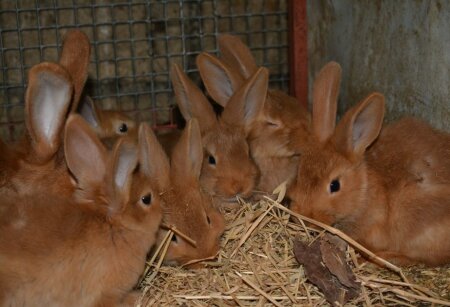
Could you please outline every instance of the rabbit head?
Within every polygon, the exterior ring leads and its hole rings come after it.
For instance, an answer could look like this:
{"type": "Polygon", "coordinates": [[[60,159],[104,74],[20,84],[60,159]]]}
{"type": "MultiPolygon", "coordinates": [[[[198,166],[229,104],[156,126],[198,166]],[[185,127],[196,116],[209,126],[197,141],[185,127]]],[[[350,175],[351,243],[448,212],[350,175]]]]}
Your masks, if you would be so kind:
{"type": "Polygon", "coordinates": [[[71,108],[71,112],[78,111],[94,128],[100,138],[105,139],[112,138],[109,145],[113,144],[116,137],[126,135],[130,135],[137,138],[137,126],[135,122],[124,113],[117,111],[103,110],[97,107],[91,98],[86,95],[81,99],[86,81],[88,77],[88,69],[90,53],[90,41],[86,34],[78,30],[72,30],[65,35],[64,39],[59,63],[68,71],[72,78],[74,89],[74,93],[73,102],[71,108]]]}
{"type": "Polygon", "coordinates": [[[35,192],[32,197],[21,195],[14,198],[2,199],[3,209],[0,220],[2,259],[6,265],[1,267],[0,302],[7,305],[56,305],[67,306],[114,305],[133,297],[132,292],[145,265],[146,256],[154,243],[162,216],[159,175],[160,170],[168,174],[169,168],[167,159],[149,128],[144,125],[140,127],[138,145],[124,138],[119,139],[109,154],[89,125],[78,114],[71,114],[67,121],[64,138],[64,152],[68,167],[77,184],[77,189],[72,197],[40,191],[35,192]]]}
{"type": "Polygon", "coordinates": [[[79,112],[82,116],[94,129],[99,137],[104,140],[110,139],[114,139],[121,136],[127,135],[131,137],[137,137],[137,126],[135,122],[123,112],[110,110],[103,110],[99,108],[89,96],[85,96],[82,101],[79,107],[79,112]]]}
{"type": "Polygon", "coordinates": [[[267,85],[267,73],[264,69],[258,70],[231,98],[218,118],[215,113],[212,106],[200,90],[181,70],[178,65],[174,65],[171,72],[171,76],[176,98],[182,114],[185,119],[197,118],[200,128],[203,146],[203,164],[200,178],[201,186],[218,201],[235,201],[235,196],[247,197],[251,195],[257,176],[257,169],[250,155],[246,137],[246,132],[251,124],[257,117],[260,112],[266,91],[267,85]]]}
{"type": "MultiPolygon", "coordinates": [[[[251,154],[255,161],[261,173],[257,189],[270,192],[284,180],[292,180],[295,175],[294,171],[298,158],[291,148],[290,143],[293,138],[293,134],[298,135],[303,134],[305,140],[308,136],[310,117],[306,109],[294,98],[278,90],[268,90],[264,100],[264,106],[258,117],[249,128],[248,139],[251,154]]],[[[211,55],[204,54],[203,59],[204,65],[198,66],[206,88],[211,97],[221,105],[225,106],[233,93],[259,69],[250,51],[239,38],[229,35],[221,35],[219,39],[219,47],[221,54],[220,60],[211,55]]]]}
{"type": "Polygon", "coordinates": [[[313,117],[313,128],[315,140],[302,149],[301,157],[296,180],[287,192],[291,200],[291,210],[330,225],[333,225],[351,234],[360,222],[362,215],[367,211],[369,189],[377,189],[376,185],[368,181],[368,170],[364,158],[365,151],[376,139],[381,129],[384,115],[384,97],[378,93],[374,93],[346,112],[346,113],[335,129],[334,125],[336,114],[336,100],[314,100],[313,117]]]}
{"type": "Polygon", "coordinates": [[[112,158],[107,159],[108,154],[106,149],[90,126],[77,113],[69,116],[66,127],[64,143],[67,165],[77,181],[77,189],[74,195],[75,200],[82,204],[86,200],[101,210],[113,221],[120,221],[121,225],[129,229],[142,233],[147,232],[152,235],[144,236],[154,241],[162,215],[160,193],[165,187],[165,183],[161,182],[160,178],[168,175],[169,169],[168,161],[150,128],[146,124],[142,124],[139,128],[138,148],[136,148],[134,140],[126,138],[119,138],[112,150],[112,158]],[[98,204],[106,201],[108,205],[100,206],[98,204]]]}
{"type": "Polygon", "coordinates": [[[69,31],[64,39],[63,48],[59,64],[49,63],[43,63],[33,66],[28,75],[28,85],[25,98],[25,121],[27,130],[24,138],[19,142],[8,148],[6,155],[2,157],[1,167],[5,167],[6,179],[2,186],[12,186],[20,192],[29,192],[42,185],[47,189],[52,188],[59,189],[61,193],[70,194],[73,188],[69,178],[63,155],[63,150],[59,150],[62,137],[62,132],[68,110],[76,108],[87,78],[87,67],[89,62],[90,48],[87,36],[79,30],[69,31]],[[45,178],[50,180],[41,180],[45,178]]]}
{"type": "Polygon", "coordinates": [[[62,150],[59,150],[61,142],[63,128],[72,97],[72,85],[70,76],[60,65],[51,63],[42,63],[32,67],[28,76],[28,84],[25,97],[25,121],[27,130],[25,136],[17,143],[7,147],[1,158],[0,166],[4,175],[4,181],[1,187],[12,189],[20,193],[25,193],[40,188],[52,190],[58,190],[62,193],[70,194],[74,186],[69,177],[66,169],[62,150]]]}
{"type": "MultiPolygon", "coordinates": [[[[164,212],[163,223],[175,227],[196,242],[196,246],[177,235],[173,236],[164,261],[169,264],[185,264],[190,261],[215,256],[219,249],[219,242],[225,226],[224,219],[218,210],[213,206],[211,197],[203,191],[200,185],[200,181],[203,159],[203,149],[200,131],[197,119],[190,119],[172,153],[171,159],[170,182],[170,188],[161,195],[164,201],[164,212]]],[[[163,239],[166,231],[160,231],[159,240],[163,239]]]]}

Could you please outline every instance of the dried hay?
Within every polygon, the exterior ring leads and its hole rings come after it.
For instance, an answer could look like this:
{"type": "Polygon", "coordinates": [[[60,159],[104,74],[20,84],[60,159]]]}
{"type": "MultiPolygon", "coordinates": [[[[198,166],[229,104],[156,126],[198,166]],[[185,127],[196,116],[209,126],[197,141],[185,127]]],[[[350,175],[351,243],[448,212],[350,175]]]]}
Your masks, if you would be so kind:
{"type": "MultiPolygon", "coordinates": [[[[141,283],[144,293],[139,306],[172,306],[176,305],[193,306],[299,306],[303,305],[320,306],[328,304],[320,291],[305,278],[303,267],[298,264],[293,253],[293,237],[311,241],[328,231],[336,234],[351,244],[346,253],[347,261],[351,263],[353,271],[363,286],[359,297],[351,301],[349,305],[415,306],[420,305],[450,305],[450,266],[435,268],[414,267],[403,270],[381,259],[387,268],[382,268],[367,262],[361,264],[358,244],[335,229],[324,225],[324,231],[319,231],[305,227],[301,218],[299,224],[291,221],[293,215],[300,218],[279,203],[284,194],[282,190],[277,201],[266,197],[253,204],[240,201],[241,205],[239,209],[225,213],[228,226],[222,240],[222,248],[216,259],[202,261],[207,265],[205,269],[189,270],[178,267],[161,266],[161,260],[149,259],[149,271],[141,283]]],[[[163,256],[173,232],[169,231],[165,242],[158,248],[163,256]]]]}

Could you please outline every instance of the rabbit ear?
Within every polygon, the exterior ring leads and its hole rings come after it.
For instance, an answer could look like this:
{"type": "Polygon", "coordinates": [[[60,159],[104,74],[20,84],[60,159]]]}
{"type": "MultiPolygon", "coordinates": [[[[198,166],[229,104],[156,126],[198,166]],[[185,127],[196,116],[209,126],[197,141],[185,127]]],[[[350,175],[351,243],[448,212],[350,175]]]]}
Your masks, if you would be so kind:
{"type": "Polygon", "coordinates": [[[203,52],[197,56],[196,62],[204,85],[205,85],[207,91],[214,101],[215,101],[222,106],[225,107],[232,96],[242,85],[244,81],[239,71],[232,69],[217,58],[207,53],[203,52]]]}
{"type": "Polygon", "coordinates": [[[171,71],[171,78],[177,102],[181,112],[186,121],[187,121],[194,117],[200,119],[200,130],[205,131],[217,124],[217,118],[212,106],[198,87],[186,75],[177,64],[173,64],[171,71]]]}
{"type": "Polygon", "coordinates": [[[258,67],[252,54],[249,48],[236,36],[225,34],[218,37],[218,44],[221,55],[221,57],[225,63],[238,70],[243,78],[246,79],[250,78],[256,71],[258,67]]]}
{"type": "Polygon", "coordinates": [[[339,64],[335,62],[329,62],[321,69],[313,84],[313,105],[312,118],[313,132],[318,138],[320,142],[324,142],[334,133],[337,109],[337,100],[339,93],[339,89],[341,77],[341,68],[339,64]]]}
{"type": "Polygon", "coordinates": [[[199,126],[197,120],[193,117],[187,124],[177,144],[176,144],[172,154],[171,165],[171,178],[176,182],[181,184],[186,183],[189,179],[191,180],[198,181],[202,167],[203,155],[203,151],[199,126]]]}
{"type": "Polygon", "coordinates": [[[150,127],[146,123],[141,123],[139,127],[139,162],[141,171],[148,177],[155,178],[158,183],[160,190],[168,187],[170,183],[170,166],[168,158],[150,127]]]}
{"type": "Polygon", "coordinates": [[[100,126],[100,122],[99,113],[97,107],[91,97],[87,96],[85,96],[81,102],[79,106],[79,113],[92,127],[97,128],[100,126]]]}
{"type": "Polygon", "coordinates": [[[72,93],[72,85],[70,77],[64,69],[57,64],[49,63],[42,63],[32,67],[28,76],[28,86],[26,92],[25,99],[26,103],[25,110],[26,125],[30,136],[32,140],[32,145],[37,158],[42,161],[46,161],[53,156],[59,147],[61,139],[61,134],[68,109],[70,104],[72,93]]]}
{"type": "Polygon", "coordinates": [[[385,109],[385,99],[383,95],[379,93],[373,93],[347,112],[346,113],[336,128],[335,136],[336,144],[339,150],[350,157],[358,158],[362,157],[367,147],[371,145],[378,136],[382,126],[385,109]]]}
{"type": "Polygon", "coordinates": [[[114,201],[110,203],[110,207],[113,212],[123,212],[124,209],[129,200],[133,172],[136,168],[138,160],[138,153],[134,143],[124,138],[120,138],[115,145],[112,152],[112,163],[111,167],[112,181],[114,193],[114,201]]]}
{"type": "Polygon", "coordinates": [[[59,62],[69,73],[72,79],[74,88],[74,94],[71,108],[71,112],[75,112],[77,110],[79,101],[85,85],[88,75],[88,68],[90,53],[90,41],[86,34],[78,30],[72,30],[66,34],[63,43],[62,50],[59,62]]]}
{"type": "Polygon", "coordinates": [[[228,104],[224,109],[221,116],[221,120],[231,125],[240,125],[249,128],[250,126],[260,113],[264,105],[268,88],[268,80],[269,74],[266,68],[260,67],[251,78],[247,80],[243,86],[235,93],[228,104]]]}
{"type": "Polygon", "coordinates": [[[98,138],[93,130],[85,120],[78,114],[71,114],[66,122],[64,141],[64,148],[67,166],[77,180],[79,185],[83,187],[86,187],[93,183],[98,184],[103,182],[107,168],[107,151],[98,138]]]}

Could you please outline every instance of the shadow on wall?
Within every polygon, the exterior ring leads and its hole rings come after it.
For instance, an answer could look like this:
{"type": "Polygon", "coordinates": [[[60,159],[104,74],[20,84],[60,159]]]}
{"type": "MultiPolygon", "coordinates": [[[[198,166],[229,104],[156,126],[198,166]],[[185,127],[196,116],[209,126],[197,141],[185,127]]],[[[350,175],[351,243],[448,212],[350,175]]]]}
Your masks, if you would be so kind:
{"type": "Polygon", "coordinates": [[[385,94],[387,101],[387,121],[393,120],[406,115],[411,115],[423,118],[437,128],[450,130],[450,2],[435,0],[412,1],[366,0],[359,1],[345,0],[308,0],[308,41],[310,90],[315,75],[328,60],[339,61],[343,69],[343,80],[339,102],[339,113],[361,100],[364,96],[373,91],[379,91],[385,94]]]}

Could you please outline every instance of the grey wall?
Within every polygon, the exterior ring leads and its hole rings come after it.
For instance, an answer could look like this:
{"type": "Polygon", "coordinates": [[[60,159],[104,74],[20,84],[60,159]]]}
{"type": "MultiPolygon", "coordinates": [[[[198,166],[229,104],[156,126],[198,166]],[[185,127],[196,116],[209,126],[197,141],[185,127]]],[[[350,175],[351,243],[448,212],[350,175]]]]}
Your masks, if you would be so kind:
{"type": "Polygon", "coordinates": [[[424,118],[434,126],[450,131],[450,1],[444,0],[395,0],[308,0],[308,21],[309,85],[311,89],[314,76],[327,61],[334,60],[340,63],[343,69],[343,78],[339,103],[340,114],[350,106],[356,103],[371,91],[379,91],[385,94],[387,101],[387,121],[407,115],[412,115],[424,118]]]}

